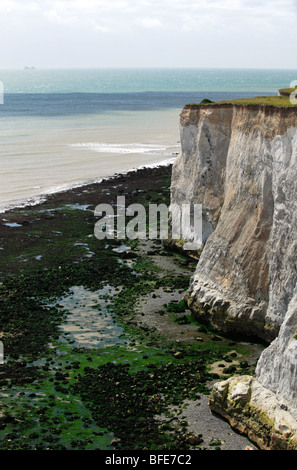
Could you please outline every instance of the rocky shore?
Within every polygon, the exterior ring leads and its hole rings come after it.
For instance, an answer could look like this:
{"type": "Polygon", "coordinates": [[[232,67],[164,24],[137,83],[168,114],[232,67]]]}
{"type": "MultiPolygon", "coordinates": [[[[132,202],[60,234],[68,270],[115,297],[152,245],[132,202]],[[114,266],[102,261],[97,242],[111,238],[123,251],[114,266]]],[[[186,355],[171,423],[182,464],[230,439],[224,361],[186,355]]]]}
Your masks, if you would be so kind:
{"type": "Polygon", "coordinates": [[[98,183],[51,196],[42,204],[0,214],[0,270],[1,274],[0,297],[0,339],[4,346],[4,364],[0,366],[0,450],[188,450],[240,450],[253,447],[247,439],[234,432],[228,424],[210,411],[208,404],[212,384],[220,378],[227,379],[235,372],[240,375],[252,374],[263,346],[247,342],[235,342],[217,332],[214,328],[203,326],[193,319],[183,299],[196,263],[190,258],[166,247],[160,240],[99,240],[94,236],[95,208],[100,203],[116,204],[117,195],[125,195],[127,203],[138,202],[146,207],[151,203],[170,203],[171,166],[169,166],[150,169],[142,169],[98,183]]]}

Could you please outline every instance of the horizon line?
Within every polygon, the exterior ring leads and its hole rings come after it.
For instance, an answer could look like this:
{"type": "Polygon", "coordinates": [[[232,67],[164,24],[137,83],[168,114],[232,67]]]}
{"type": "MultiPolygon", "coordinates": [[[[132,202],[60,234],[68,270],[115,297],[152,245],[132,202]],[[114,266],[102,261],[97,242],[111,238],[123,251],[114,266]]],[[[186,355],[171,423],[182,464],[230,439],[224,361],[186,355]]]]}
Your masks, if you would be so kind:
{"type": "Polygon", "coordinates": [[[99,67],[91,66],[75,66],[61,67],[55,66],[45,67],[31,66],[9,67],[1,67],[0,65],[0,70],[17,71],[25,71],[27,72],[32,71],[55,70],[265,70],[269,71],[273,70],[288,71],[297,71],[297,68],[277,67],[276,68],[270,67],[242,67],[226,66],[222,67],[206,66],[195,67],[187,66],[103,66],[99,67]]]}

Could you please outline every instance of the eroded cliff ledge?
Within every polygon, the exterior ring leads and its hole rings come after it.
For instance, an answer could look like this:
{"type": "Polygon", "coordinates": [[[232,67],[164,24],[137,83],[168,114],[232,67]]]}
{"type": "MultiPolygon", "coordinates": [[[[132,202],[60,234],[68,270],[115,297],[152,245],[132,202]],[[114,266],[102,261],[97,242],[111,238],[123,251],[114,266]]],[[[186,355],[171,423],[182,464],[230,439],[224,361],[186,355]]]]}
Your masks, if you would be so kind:
{"type": "MultiPolygon", "coordinates": [[[[187,105],[181,113],[181,152],[173,166],[171,196],[171,204],[203,204],[203,239],[204,247],[185,299],[194,315],[201,321],[210,322],[224,332],[239,336],[256,337],[273,343],[262,354],[257,367],[256,386],[249,389],[248,398],[253,401],[253,389],[258,396],[262,387],[264,400],[269,392],[294,414],[297,407],[297,342],[295,338],[297,329],[297,131],[297,109],[293,107],[279,107],[259,105],[244,106],[239,104],[204,105],[187,105]]],[[[227,414],[228,393],[224,387],[220,399],[210,401],[217,412],[220,407],[223,414],[227,414]]],[[[285,432],[279,439],[291,439],[297,427],[284,425],[285,432]]],[[[276,433],[271,415],[264,448],[269,448],[269,433],[276,433]]],[[[273,442],[278,442],[279,435],[273,442]]],[[[215,396],[220,395],[216,389],[215,396]]]]}

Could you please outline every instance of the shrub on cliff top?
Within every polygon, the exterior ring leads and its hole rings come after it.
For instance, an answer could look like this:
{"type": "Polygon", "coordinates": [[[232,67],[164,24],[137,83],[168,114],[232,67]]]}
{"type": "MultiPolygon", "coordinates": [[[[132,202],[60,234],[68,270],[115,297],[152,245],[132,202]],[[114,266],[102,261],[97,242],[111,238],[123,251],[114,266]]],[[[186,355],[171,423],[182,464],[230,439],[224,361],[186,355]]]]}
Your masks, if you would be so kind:
{"type": "Polygon", "coordinates": [[[204,99],[199,103],[202,104],[209,104],[214,103],[214,102],[208,99],[204,99]]]}

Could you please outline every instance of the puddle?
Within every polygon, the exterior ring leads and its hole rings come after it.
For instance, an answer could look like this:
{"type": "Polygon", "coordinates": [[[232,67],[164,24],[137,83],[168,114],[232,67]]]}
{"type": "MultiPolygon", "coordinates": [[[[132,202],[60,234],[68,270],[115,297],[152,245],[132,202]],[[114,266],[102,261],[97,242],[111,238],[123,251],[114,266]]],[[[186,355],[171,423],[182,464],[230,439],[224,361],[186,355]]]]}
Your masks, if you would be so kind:
{"type": "Polygon", "coordinates": [[[131,247],[129,247],[125,245],[122,245],[118,247],[113,249],[114,252],[121,253],[129,252],[130,249],[131,251],[131,247]]]}
{"type": "Polygon", "coordinates": [[[82,211],[92,210],[88,208],[92,207],[89,205],[83,205],[78,203],[76,204],[67,204],[64,206],[73,210],[84,210],[82,211]]]}
{"type": "Polygon", "coordinates": [[[17,223],[6,223],[3,225],[10,227],[22,227],[22,225],[17,223]]]}
{"type": "Polygon", "coordinates": [[[133,269],[135,265],[135,260],[131,259],[125,259],[123,260],[119,258],[117,260],[118,263],[127,267],[131,269],[132,270],[131,272],[136,276],[141,277],[142,275],[142,273],[140,272],[138,272],[133,269]]]}
{"type": "Polygon", "coordinates": [[[73,210],[81,210],[83,211],[92,210],[88,208],[92,207],[89,205],[85,205],[77,203],[75,204],[67,204],[53,208],[41,209],[37,212],[42,213],[47,213],[51,215],[53,215],[58,211],[62,211],[66,208],[73,210]]]}
{"type": "Polygon", "coordinates": [[[73,347],[94,348],[102,348],[117,345],[127,345],[127,341],[124,338],[124,331],[116,322],[110,312],[110,298],[116,295],[119,291],[108,285],[102,289],[94,292],[79,286],[75,286],[71,288],[69,294],[57,300],[59,307],[64,309],[68,312],[66,320],[60,327],[61,333],[65,340],[65,334],[68,341],[74,342],[73,347]]]}
{"type": "Polygon", "coordinates": [[[53,215],[55,214],[51,214],[57,212],[58,209],[59,211],[59,208],[50,208],[48,209],[40,209],[39,208],[38,213],[44,214],[42,213],[47,213],[53,215]]]}
{"type": "Polygon", "coordinates": [[[88,244],[79,242],[78,242],[73,245],[75,246],[82,246],[87,250],[87,254],[85,256],[89,258],[90,258],[96,254],[90,250],[88,244]]]}
{"type": "Polygon", "coordinates": [[[126,266],[130,268],[133,268],[134,264],[135,266],[135,261],[130,259],[125,259],[123,260],[119,258],[117,260],[118,263],[126,266]]]}

